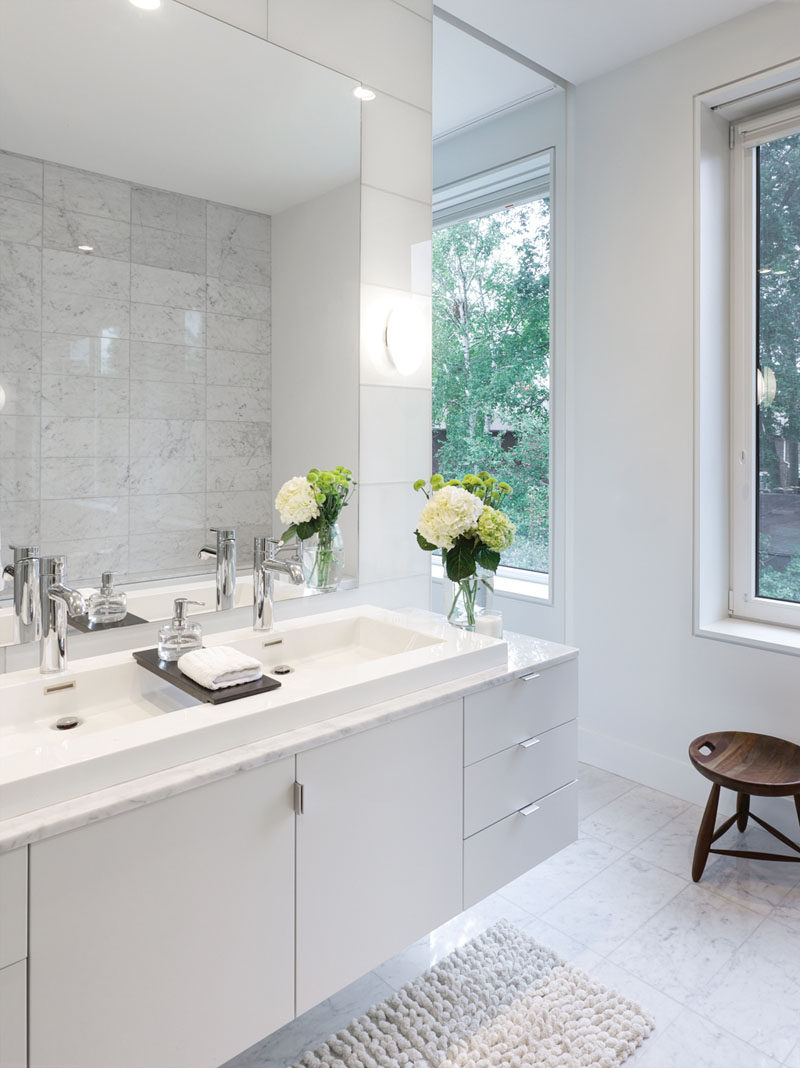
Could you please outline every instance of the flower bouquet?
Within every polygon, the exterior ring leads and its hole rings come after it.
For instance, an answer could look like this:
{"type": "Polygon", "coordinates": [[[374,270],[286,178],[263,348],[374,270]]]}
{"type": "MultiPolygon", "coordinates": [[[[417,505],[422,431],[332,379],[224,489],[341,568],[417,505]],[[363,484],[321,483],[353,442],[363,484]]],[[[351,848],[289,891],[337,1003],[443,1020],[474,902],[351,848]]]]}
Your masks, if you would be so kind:
{"type": "Polygon", "coordinates": [[[447,613],[448,621],[468,629],[475,629],[476,613],[488,607],[487,602],[493,592],[494,577],[501,560],[501,553],[513,544],[516,527],[501,509],[504,498],[512,493],[512,487],[504,482],[499,482],[486,471],[477,475],[469,474],[460,480],[453,479],[446,483],[441,475],[434,475],[429,483],[421,479],[414,483],[414,489],[423,492],[428,499],[420,514],[416,536],[418,544],[423,550],[431,552],[441,549],[447,578],[453,585],[447,613]]]}
{"type": "Polygon", "coordinates": [[[338,467],[329,472],[312,468],[305,477],[300,476],[289,479],[279,490],[275,502],[282,522],[289,524],[280,540],[285,544],[295,537],[300,539],[306,585],[311,588],[322,590],[332,590],[337,588],[344,570],[344,544],[337,520],[342,509],[348,504],[356,485],[349,468],[338,467]]]}

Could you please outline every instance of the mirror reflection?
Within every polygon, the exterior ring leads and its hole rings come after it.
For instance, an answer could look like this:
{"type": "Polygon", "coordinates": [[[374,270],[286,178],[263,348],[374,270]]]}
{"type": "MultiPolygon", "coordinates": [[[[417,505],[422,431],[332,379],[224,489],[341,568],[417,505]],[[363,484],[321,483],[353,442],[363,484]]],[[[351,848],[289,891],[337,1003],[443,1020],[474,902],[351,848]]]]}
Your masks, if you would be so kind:
{"type": "MultiPolygon", "coordinates": [[[[336,228],[336,248],[325,248],[325,211],[359,217],[360,117],[353,81],[173,1],[146,12],[123,0],[28,0],[3,7],[0,55],[0,557],[7,571],[0,597],[0,644],[27,638],[29,558],[65,556],[65,581],[91,594],[109,572],[112,589],[128,593],[128,611],[147,620],[168,616],[173,594],[205,601],[206,610],[250,603],[254,537],[272,534],[273,460],[291,465],[291,442],[272,440],[276,405],[284,416],[314,385],[291,372],[304,327],[298,309],[325,316],[312,263],[326,262],[325,303],[358,334],[358,226],[336,228]],[[211,530],[235,531],[235,561],[229,546],[211,530]],[[178,595],[165,579],[187,579],[178,595]]],[[[357,403],[357,347],[332,351],[326,372],[353,397],[331,398],[341,411],[357,403]]],[[[353,428],[352,452],[338,429],[330,458],[324,420],[315,427],[315,446],[322,463],[354,465],[358,429],[353,428]]],[[[278,584],[278,598],[297,589],[278,584]]]]}

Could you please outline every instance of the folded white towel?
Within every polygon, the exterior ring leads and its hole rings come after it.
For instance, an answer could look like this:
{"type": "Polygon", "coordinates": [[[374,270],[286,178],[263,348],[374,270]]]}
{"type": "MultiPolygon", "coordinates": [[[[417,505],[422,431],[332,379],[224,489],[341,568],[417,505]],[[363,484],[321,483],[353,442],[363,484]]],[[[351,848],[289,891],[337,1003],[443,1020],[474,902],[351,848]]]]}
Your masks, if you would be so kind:
{"type": "Polygon", "coordinates": [[[262,677],[263,672],[261,662],[229,646],[218,646],[193,651],[183,655],[177,660],[177,665],[181,672],[205,688],[215,690],[256,681],[262,677]]]}

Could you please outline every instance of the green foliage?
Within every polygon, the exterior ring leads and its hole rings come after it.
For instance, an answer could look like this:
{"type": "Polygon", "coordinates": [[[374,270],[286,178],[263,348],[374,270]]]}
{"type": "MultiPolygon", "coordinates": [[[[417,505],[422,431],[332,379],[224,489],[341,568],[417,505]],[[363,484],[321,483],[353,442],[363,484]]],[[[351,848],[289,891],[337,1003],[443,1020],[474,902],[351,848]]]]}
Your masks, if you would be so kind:
{"type": "Polygon", "coordinates": [[[518,542],[503,561],[541,570],[548,570],[549,442],[549,338],[550,328],[549,277],[549,204],[546,199],[436,231],[433,243],[433,425],[447,433],[436,459],[443,484],[465,469],[476,474],[494,470],[499,482],[522,488],[502,506],[518,528],[518,542]]]}

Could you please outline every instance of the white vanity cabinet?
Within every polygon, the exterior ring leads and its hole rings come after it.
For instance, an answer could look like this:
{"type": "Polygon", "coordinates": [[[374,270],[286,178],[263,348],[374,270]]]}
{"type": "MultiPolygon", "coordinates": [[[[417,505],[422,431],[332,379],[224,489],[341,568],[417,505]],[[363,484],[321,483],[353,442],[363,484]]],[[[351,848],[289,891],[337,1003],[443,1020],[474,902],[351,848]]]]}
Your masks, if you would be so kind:
{"type": "Polygon", "coordinates": [[[214,1068],[293,1017],[294,919],[294,759],[289,757],[30,845],[30,1068],[214,1068]]]}
{"type": "Polygon", "coordinates": [[[569,844],[577,837],[577,660],[571,660],[464,698],[464,841],[463,845],[464,907],[468,908],[569,844]]]}
{"type": "Polygon", "coordinates": [[[297,778],[303,789],[303,810],[297,820],[297,1013],[302,1013],[462,910],[462,701],[458,700],[297,755],[297,778]]]}
{"type": "Polygon", "coordinates": [[[23,847],[0,856],[0,1068],[26,1068],[27,1061],[26,995],[27,975],[27,896],[28,850],[23,847]]]}

